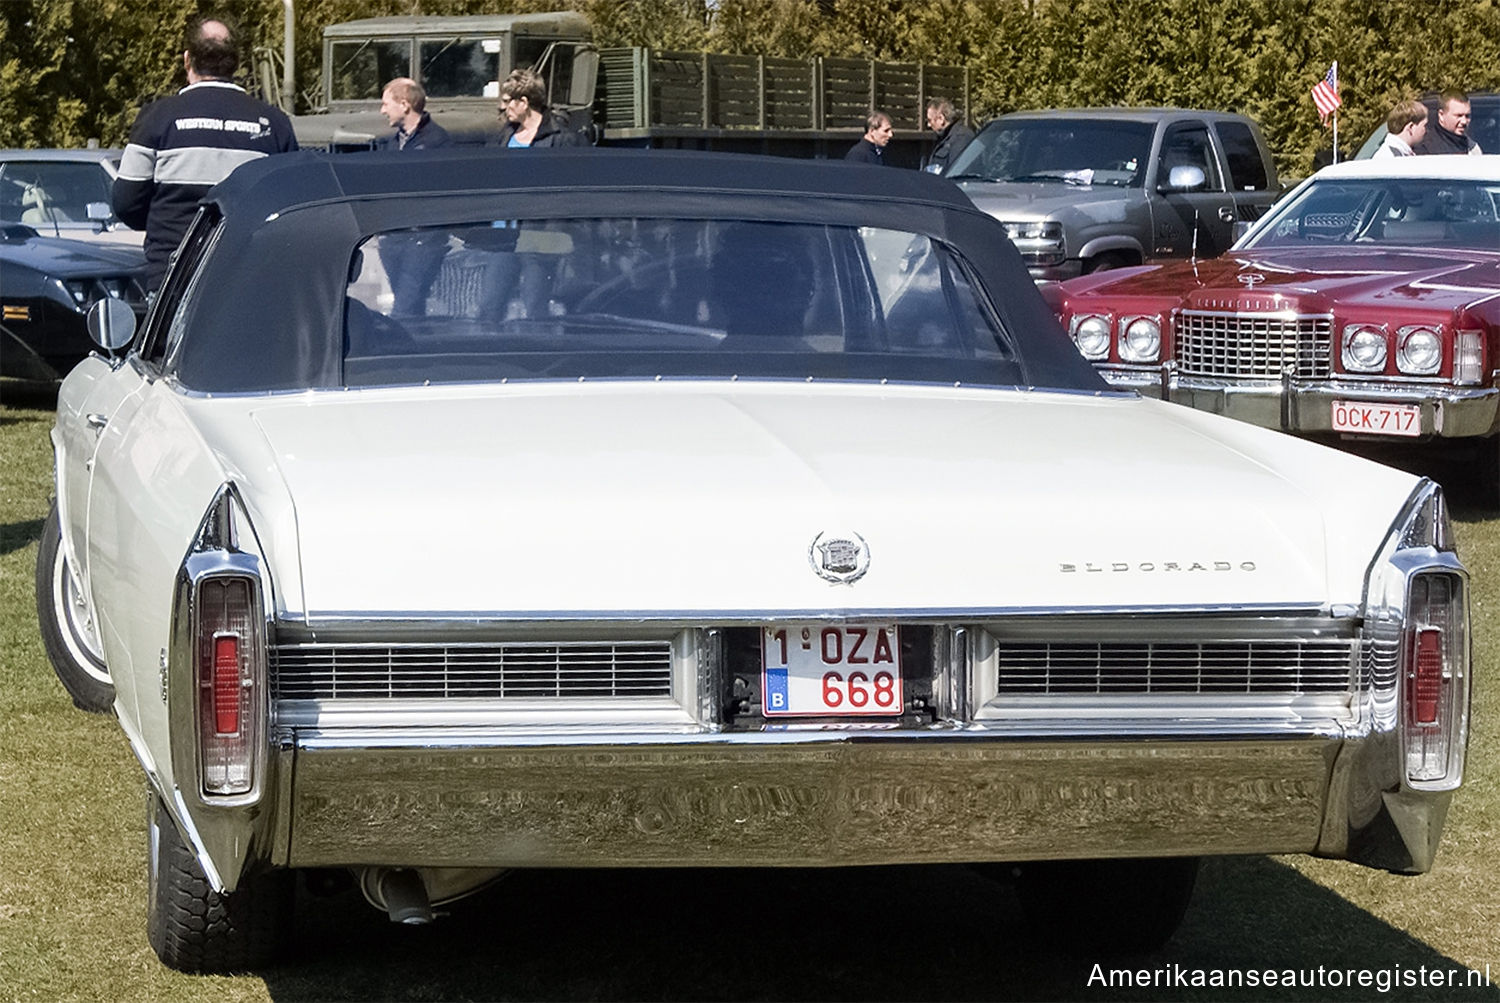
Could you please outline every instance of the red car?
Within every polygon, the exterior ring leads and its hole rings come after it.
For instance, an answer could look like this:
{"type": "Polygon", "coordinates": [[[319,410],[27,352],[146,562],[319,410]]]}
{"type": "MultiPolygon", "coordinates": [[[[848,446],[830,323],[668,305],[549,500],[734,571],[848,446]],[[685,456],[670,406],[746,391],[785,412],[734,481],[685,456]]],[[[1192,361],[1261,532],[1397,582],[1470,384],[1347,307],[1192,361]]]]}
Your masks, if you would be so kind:
{"type": "Polygon", "coordinates": [[[1489,506],[1500,501],[1500,156],[1383,158],[1327,167],[1292,191],[1225,254],[1214,260],[1143,266],[1094,274],[1047,287],[1044,292],[1081,353],[1114,385],[1323,441],[1447,441],[1478,449],[1481,488],[1489,506]]]}

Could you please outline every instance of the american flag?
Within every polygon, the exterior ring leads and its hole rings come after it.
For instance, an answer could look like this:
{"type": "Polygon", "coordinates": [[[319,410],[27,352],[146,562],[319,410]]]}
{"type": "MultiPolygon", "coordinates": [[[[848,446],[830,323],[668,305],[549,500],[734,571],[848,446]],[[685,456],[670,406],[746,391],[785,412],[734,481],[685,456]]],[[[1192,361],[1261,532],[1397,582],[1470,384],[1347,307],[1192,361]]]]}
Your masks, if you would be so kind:
{"type": "Polygon", "coordinates": [[[1326,121],[1330,115],[1341,106],[1342,102],[1339,92],[1338,77],[1338,62],[1334,61],[1324,78],[1311,89],[1311,97],[1319,113],[1321,120],[1326,121]]]}

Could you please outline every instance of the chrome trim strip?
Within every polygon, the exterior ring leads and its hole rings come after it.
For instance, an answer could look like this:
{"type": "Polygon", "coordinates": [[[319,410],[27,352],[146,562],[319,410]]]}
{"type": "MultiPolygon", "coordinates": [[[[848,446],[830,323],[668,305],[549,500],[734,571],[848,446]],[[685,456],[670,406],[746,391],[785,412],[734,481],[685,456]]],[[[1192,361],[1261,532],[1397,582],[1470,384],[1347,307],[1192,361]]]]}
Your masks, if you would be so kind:
{"type": "Polygon", "coordinates": [[[1344,738],[1349,733],[1344,723],[1331,716],[1300,719],[1278,716],[1230,717],[1221,713],[1199,719],[1122,717],[1101,712],[1094,716],[1068,720],[1019,719],[978,721],[965,725],[938,723],[913,728],[878,722],[821,723],[773,725],[763,730],[708,732],[693,726],[590,725],[416,724],[393,729],[373,722],[301,726],[279,720],[276,740],[294,745],[298,751],[388,749],[472,750],[549,747],[606,750],[617,747],[647,746],[713,748],[860,743],[895,743],[928,749],[933,743],[962,745],[1077,738],[1100,744],[1128,738],[1131,742],[1218,739],[1233,741],[1302,738],[1344,738]]]}
{"type": "Polygon", "coordinates": [[[433,390],[471,392],[478,388],[556,386],[619,384],[693,384],[819,386],[904,387],[935,389],[983,390],[995,392],[1044,393],[1065,396],[1112,397],[1112,391],[1087,388],[959,382],[934,382],[888,379],[865,379],[861,380],[806,377],[730,376],[684,376],[662,375],[650,377],[610,377],[557,379],[537,378],[503,379],[479,382],[455,382],[312,387],[239,392],[194,390],[173,379],[169,384],[174,392],[189,399],[210,400],[252,400],[266,398],[286,399],[299,396],[328,397],[357,393],[399,390],[428,392],[433,390]]]}
{"type": "Polygon", "coordinates": [[[790,620],[836,623],[869,619],[895,619],[912,623],[970,622],[997,619],[1114,616],[1187,616],[1195,618],[1248,615],[1317,617],[1330,615],[1331,608],[1318,600],[1286,603],[1204,605],[1115,605],[1091,607],[930,607],[794,609],[448,611],[336,611],[284,612],[281,617],[296,616],[292,622],[281,621],[279,637],[287,638],[286,629],[304,629],[316,637],[320,630],[356,633],[364,629],[388,630],[409,627],[425,632],[438,631],[468,635],[501,624],[527,624],[539,627],[583,621],[609,626],[628,623],[689,627],[711,623],[717,625],[751,625],[790,620]]]}

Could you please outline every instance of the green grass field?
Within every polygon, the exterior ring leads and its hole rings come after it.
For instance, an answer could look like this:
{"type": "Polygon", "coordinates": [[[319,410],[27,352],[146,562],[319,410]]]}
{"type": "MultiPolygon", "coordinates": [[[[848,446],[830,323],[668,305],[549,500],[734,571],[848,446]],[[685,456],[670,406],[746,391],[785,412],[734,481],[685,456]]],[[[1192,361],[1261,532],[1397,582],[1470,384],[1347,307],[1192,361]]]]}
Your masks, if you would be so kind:
{"type": "Polygon", "coordinates": [[[1129,966],[1163,971],[1154,987],[1110,988],[1098,985],[1092,959],[1047,956],[1025,941],[1013,894],[958,867],[759,871],[522,872],[451,908],[452,916],[427,929],[398,928],[350,894],[299,902],[298,958],[251,977],[193,979],[160,967],[145,940],[144,780],[114,720],[76,711],[49,670],[37,632],[32,587],[36,545],[51,492],[50,413],[0,406],[0,961],[0,1000],[176,1001],[402,999],[893,999],[1500,1000],[1496,985],[1431,984],[1472,967],[1500,982],[1500,703],[1492,681],[1500,622],[1500,520],[1459,510],[1457,532],[1474,583],[1476,686],[1466,785],[1455,798],[1436,866],[1427,876],[1397,877],[1341,862],[1297,857],[1232,857],[1207,861],[1184,927],[1163,952],[1129,966]],[[1158,981],[1246,969],[1299,970],[1314,986],[1173,987],[1158,981]],[[1395,976],[1397,987],[1381,993],[1379,979],[1395,976]]]}

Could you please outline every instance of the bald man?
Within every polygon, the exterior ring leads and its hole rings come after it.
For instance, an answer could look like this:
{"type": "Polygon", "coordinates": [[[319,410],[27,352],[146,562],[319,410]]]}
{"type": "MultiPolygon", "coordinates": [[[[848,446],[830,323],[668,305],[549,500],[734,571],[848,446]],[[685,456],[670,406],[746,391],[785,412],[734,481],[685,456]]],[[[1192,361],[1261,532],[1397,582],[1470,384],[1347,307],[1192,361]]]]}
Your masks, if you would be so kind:
{"type": "Polygon", "coordinates": [[[189,84],[176,94],[147,105],[135,120],[111,194],[115,214],[130,227],[144,230],[148,289],[159,289],[171,255],[195,214],[201,197],[240,164],[268,155],[298,149],[290,121],[284,113],[250,96],[231,80],[239,64],[239,40],[232,26],[220,18],[204,17],[189,23],[182,60],[189,84]]]}

